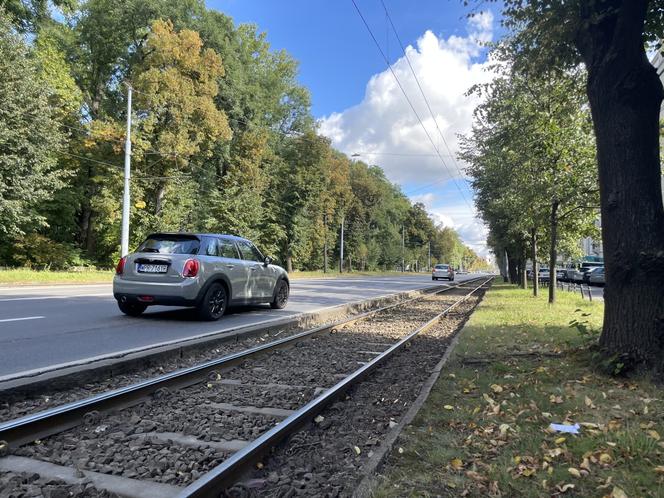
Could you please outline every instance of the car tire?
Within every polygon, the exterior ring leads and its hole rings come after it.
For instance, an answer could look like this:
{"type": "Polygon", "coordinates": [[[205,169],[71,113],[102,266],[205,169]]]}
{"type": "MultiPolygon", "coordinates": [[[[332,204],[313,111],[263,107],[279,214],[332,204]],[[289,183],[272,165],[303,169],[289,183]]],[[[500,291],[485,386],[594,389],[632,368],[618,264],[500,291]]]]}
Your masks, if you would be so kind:
{"type": "Polygon", "coordinates": [[[219,283],[213,283],[207,290],[199,304],[196,307],[199,318],[206,321],[216,321],[222,317],[226,310],[228,302],[228,294],[224,286],[219,283]]]}
{"type": "Polygon", "coordinates": [[[274,295],[274,299],[270,303],[271,309],[281,309],[285,308],[288,302],[289,294],[289,284],[284,280],[282,279],[277,282],[274,295]]]}
{"type": "Polygon", "coordinates": [[[438,279],[436,277],[432,277],[432,281],[434,281],[438,279]]]}
{"type": "Polygon", "coordinates": [[[118,306],[121,312],[128,316],[137,317],[141,315],[147,308],[147,305],[140,303],[125,301],[126,302],[118,301],[118,306]]]}

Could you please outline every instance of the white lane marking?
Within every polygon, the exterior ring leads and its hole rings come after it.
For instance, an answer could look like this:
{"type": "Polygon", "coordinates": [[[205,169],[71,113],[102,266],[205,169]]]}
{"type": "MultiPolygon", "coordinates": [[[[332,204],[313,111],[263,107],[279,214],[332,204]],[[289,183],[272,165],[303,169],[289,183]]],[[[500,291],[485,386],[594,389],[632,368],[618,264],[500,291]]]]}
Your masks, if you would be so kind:
{"type": "Polygon", "coordinates": [[[4,322],[21,321],[39,319],[46,318],[43,316],[33,316],[29,317],[14,318],[8,319],[0,319],[0,322],[4,322]]]}
{"type": "Polygon", "coordinates": [[[0,302],[18,301],[33,300],[63,299],[81,297],[101,297],[99,296],[113,297],[112,294],[106,293],[99,293],[97,294],[89,294],[71,295],[49,296],[27,297],[14,298],[0,299],[0,302]]]}

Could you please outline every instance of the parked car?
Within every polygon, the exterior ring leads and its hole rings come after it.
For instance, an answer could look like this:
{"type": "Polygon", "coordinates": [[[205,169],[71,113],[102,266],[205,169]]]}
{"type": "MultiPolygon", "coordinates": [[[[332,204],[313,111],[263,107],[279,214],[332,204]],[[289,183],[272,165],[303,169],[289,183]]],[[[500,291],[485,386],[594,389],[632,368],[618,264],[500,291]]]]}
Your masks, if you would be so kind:
{"type": "Polygon", "coordinates": [[[445,264],[436,264],[432,271],[432,280],[444,279],[448,279],[450,281],[454,281],[455,275],[454,270],[451,265],[445,264]]]}
{"type": "Polygon", "coordinates": [[[188,306],[195,307],[200,318],[206,320],[218,320],[230,305],[269,303],[272,308],[279,309],[286,307],[289,295],[289,280],[285,269],[271,263],[271,258],[263,256],[253,243],[246,239],[230,235],[179,233],[156,233],[151,235],[132,253],[119,260],[113,283],[113,293],[121,312],[131,316],[138,316],[150,305],[188,306]]]}
{"type": "Polygon", "coordinates": [[[605,285],[605,267],[596,267],[593,271],[589,273],[589,284],[602,286],[605,285]]]}
{"type": "Polygon", "coordinates": [[[570,276],[570,281],[577,283],[584,283],[584,276],[585,272],[586,272],[592,268],[603,266],[603,263],[589,262],[583,262],[580,267],[572,272],[570,276]]]}
{"type": "Polygon", "coordinates": [[[583,276],[583,283],[590,285],[590,279],[591,275],[603,267],[593,267],[585,270],[584,269],[583,276]]]}
{"type": "Polygon", "coordinates": [[[538,274],[538,278],[540,282],[548,282],[550,279],[550,273],[548,268],[540,268],[538,274]]]}
{"type": "Polygon", "coordinates": [[[566,277],[566,271],[563,269],[556,269],[556,279],[559,281],[564,281],[566,277]]]}

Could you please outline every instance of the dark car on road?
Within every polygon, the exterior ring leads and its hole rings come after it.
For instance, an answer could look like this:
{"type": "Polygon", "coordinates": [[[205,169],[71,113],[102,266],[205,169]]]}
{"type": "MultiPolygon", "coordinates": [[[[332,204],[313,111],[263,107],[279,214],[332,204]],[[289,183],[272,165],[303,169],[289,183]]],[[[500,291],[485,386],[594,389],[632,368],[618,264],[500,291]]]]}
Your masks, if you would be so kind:
{"type": "Polygon", "coordinates": [[[119,259],[113,283],[113,293],[121,312],[131,316],[138,316],[150,305],[195,306],[200,318],[206,320],[217,320],[222,316],[229,305],[242,305],[266,303],[277,309],[286,307],[289,295],[289,280],[285,269],[271,263],[271,259],[262,255],[252,242],[240,237],[218,234],[156,233],[147,237],[135,252],[119,259]]]}

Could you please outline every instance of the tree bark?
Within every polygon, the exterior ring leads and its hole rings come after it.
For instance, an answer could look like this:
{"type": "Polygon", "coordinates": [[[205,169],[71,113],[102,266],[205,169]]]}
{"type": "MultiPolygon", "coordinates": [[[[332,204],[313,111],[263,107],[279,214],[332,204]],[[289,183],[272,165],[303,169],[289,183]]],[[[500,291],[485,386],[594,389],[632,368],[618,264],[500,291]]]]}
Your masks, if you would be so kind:
{"type": "Polygon", "coordinates": [[[508,253],[508,270],[510,282],[512,284],[518,285],[517,261],[517,259],[508,253]]]}
{"type": "Polygon", "coordinates": [[[531,258],[532,262],[533,284],[533,296],[536,297],[539,295],[539,280],[537,258],[537,233],[534,227],[531,231],[531,258]]]}
{"type": "Polygon", "coordinates": [[[527,273],[526,268],[527,256],[527,252],[526,248],[524,248],[522,258],[521,256],[520,265],[520,278],[521,286],[523,289],[527,289],[527,273]]]}
{"type": "Polygon", "coordinates": [[[553,200],[551,205],[550,224],[550,247],[549,270],[550,274],[549,279],[549,285],[548,300],[549,304],[554,304],[556,297],[556,285],[557,281],[556,274],[557,246],[558,224],[558,212],[559,204],[558,200],[553,200]]]}
{"type": "Polygon", "coordinates": [[[606,353],[620,356],[623,360],[662,368],[664,355],[664,211],[662,203],[658,124],[663,91],[659,77],[647,58],[643,41],[644,22],[648,6],[648,0],[614,0],[610,2],[593,2],[584,13],[587,18],[601,14],[600,21],[583,23],[577,37],[576,44],[588,69],[587,89],[597,142],[599,179],[606,282],[604,321],[600,344],[606,353]],[[617,9],[609,10],[607,3],[617,9]]]}

